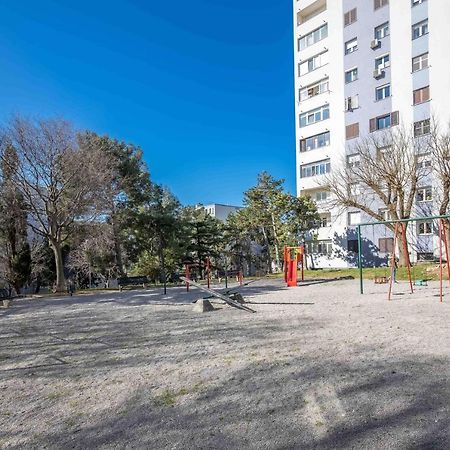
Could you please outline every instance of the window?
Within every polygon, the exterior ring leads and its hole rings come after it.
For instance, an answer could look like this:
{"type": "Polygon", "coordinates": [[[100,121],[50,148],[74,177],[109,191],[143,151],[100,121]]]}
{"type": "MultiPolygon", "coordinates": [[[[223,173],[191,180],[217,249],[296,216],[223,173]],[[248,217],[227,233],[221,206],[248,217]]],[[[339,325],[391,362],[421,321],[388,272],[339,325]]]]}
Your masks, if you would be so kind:
{"type": "Polygon", "coordinates": [[[375,69],[382,69],[386,68],[390,66],[390,55],[388,54],[386,54],[375,59],[375,69]]]}
{"type": "Polygon", "coordinates": [[[301,178],[305,178],[323,174],[330,173],[331,169],[330,164],[330,160],[329,159],[320,161],[300,166],[301,172],[301,178]]]}
{"type": "Polygon", "coordinates": [[[412,2],[411,2],[413,7],[420,4],[425,2],[427,0],[412,0],[412,2]]]}
{"type": "Polygon", "coordinates": [[[387,209],[383,208],[384,209],[379,209],[378,212],[382,217],[383,219],[383,221],[388,221],[392,220],[392,216],[391,212],[387,209]]]}
{"type": "Polygon", "coordinates": [[[389,35],[389,22],[387,22],[383,24],[378,26],[374,29],[374,38],[377,39],[381,39],[389,35]]]}
{"type": "Polygon", "coordinates": [[[420,261],[433,261],[434,259],[434,254],[431,252],[417,252],[417,260],[420,261]]]}
{"type": "Polygon", "coordinates": [[[346,42],[345,45],[345,54],[347,55],[356,51],[358,47],[357,38],[353,38],[352,40],[346,42]]]}
{"type": "Polygon", "coordinates": [[[417,190],[417,195],[416,197],[418,202],[422,202],[431,201],[433,196],[431,187],[422,187],[417,190]]]}
{"type": "Polygon", "coordinates": [[[417,160],[417,168],[420,169],[427,169],[431,168],[432,164],[431,158],[431,154],[429,153],[426,153],[416,156],[417,160]]]}
{"type": "Polygon", "coordinates": [[[347,155],[347,166],[350,168],[359,166],[360,162],[360,155],[358,154],[347,155]]]}
{"type": "Polygon", "coordinates": [[[303,152],[309,151],[328,146],[330,145],[330,132],[325,132],[320,134],[313,136],[300,140],[300,151],[303,152]]]}
{"type": "Polygon", "coordinates": [[[331,255],[332,251],[332,244],[331,240],[323,240],[321,241],[312,241],[306,242],[306,245],[307,253],[312,254],[316,254],[331,255]]]}
{"type": "Polygon", "coordinates": [[[345,83],[349,83],[355,81],[358,77],[358,70],[356,67],[345,72],[345,83]]]}
{"type": "Polygon", "coordinates": [[[355,138],[359,136],[359,123],[352,123],[354,124],[347,125],[346,128],[346,140],[354,139],[355,138]]]}
{"type": "Polygon", "coordinates": [[[433,225],[432,221],[423,221],[425,222],[420,222],[417,224],[418,232],[419,235],[428,235],[433,233],[433,225]]]}
{"type": "Polygon", "coordinates": [[[324,24],[319,28],[299,38],[298,43],[298,47],[300,51],[320,41],[328,36],[328,25],[324,24]]]}
{"type": "Polygon", "coordinates": [[[414,137],[419,137],[430,133],[430,119],[426,119],[424,120],[415,122],[414,125],[414,137]]]}
{"type": "Polygon", "coordinates": [[[394,251],[394,239],[392,238],[379,238],[378,246],[381,253],[393,253],[394,251]]]}
{"type": "Polygon", "coordinates": [[[389,114],[370,119],[369,126],[370,132],[373,132],[379,130],[385,129],[399,124],[399,112],[397,111],[389,114]]]}
{"type": "Polygon", "coordinates": [[[316,109],[300,114],[300,127],[304,127],[312,124],[317,122],[325,120],[329,118],[329,105],[325,105],[316,109]]]}
{"type": "Polygon", "coordinates": [[[353,225],[357,225],[361,223],[361,212],[359,211],[355,212],[349,212],[348,215],[348,225],[352,226],[353,225]]]}
{"type": "Polygon", "coordinates": [[[384,6],[389,4],[389,0],[374,0],[374,10],[376,10],[384,6]]]}
{"type": "Polygon", "coordinates": [[[349,11],[344,14],[344,26],[347,26],[357,21],[357,8],[353,8],[353,9],[349,11]]]}
{"type": "Polygon", "coordinates": [[[390,146],[385,146],[383,147],[378,147],[376,151],[377,155],[377,159],[380,160],[384,158],[387,158],[392,149],[392,147],[390,146]]]}
{"type": "Polygon", "coordinates": [[[327,51],[316,55],[309,59],[304,61],[299,64],[299,76],[304,75],[318,68],[328,64],[328,60],[329,56],[327,51]]]}
{"type": "Polygon", "coordinates": [[[300,89],[300,101],[304,101],[312,97],[316,96],[325,92],[328,92],[329,88],[329,84],[328,79],[323,80],[310,85],[304,88],[300,89]]]}
{"type": "Polygon", "coordinates": [[[428,52],[413,58],[412,61],[412,71],[415,72],[424,69],[428,67],[428,52]]]}
{"type": "Polygon", "coordinates": [[[418,38],[424,35],[428,34],[428,19],[425,20],[416,24],[412,26],[412,38],[413,40],[418,38]]]}
{"type": "Polygon", "coordinates": [[[329,192],[327,191],[318,191],[317,193],[316,191],[315,198],[316,202],[322,202],[327,200],[329,195],[329,192]]]}
{"type": "Polygon", "coordinates": [[[413,104],[416,105],[427,101],[430,100],[430,93],[429,86],[427,86],[413,91],[413,104]]]}
{"type": "Polygon", "coordinates": [[[387,84],[376,88],[376,93],[375,97],[376,101],[379,101],[387,98],[391,96],[391,88],[390,84],[387,84]]]}
{"type": "Polygon", "coordinates": [[[345,100],[345,111],[350,112],[351,112],[359,107],[359,100],[358,95],[354,95],[356,96],[347,97],[345,100]]]}
{"type": "Polygon", "coordinates": [[[331,215],[329,214],[322,214],[324,215],[320,215],[319,223],[319,227],[321,228],[325,228],[331,226],[331,215]]]}
{"type": "Polygon", "coordinates": [[[347,241],[347,251],[349,252],[358,253],[359,251],[358,244],[358,240],[353,239],[347,241]]]}

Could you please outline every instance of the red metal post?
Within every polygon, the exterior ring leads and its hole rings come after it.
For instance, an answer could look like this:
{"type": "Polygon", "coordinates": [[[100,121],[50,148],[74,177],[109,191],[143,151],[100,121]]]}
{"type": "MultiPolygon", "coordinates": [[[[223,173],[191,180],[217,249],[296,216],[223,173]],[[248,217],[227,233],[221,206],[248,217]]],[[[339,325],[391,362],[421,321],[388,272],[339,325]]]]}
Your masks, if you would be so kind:
{"type": "Polygon", "coordinates": [[[443,272],[442,259],[443,261],[442,254],[442,233],[443,235],[442,228],[442,219],[438,219],[439,237],[439,246],[440,266],[440,301],[442,304],[443,300],[443,272]]]}
{"type": "Polygon", "coordinates": [[[239,271],[239,283],[242,287],[243,283],[243,272],[241,271],[239,271]]]}
{"type": "Polygon", "coordinates": [[[441,226],[443,233],[443,238],[444,246],[446,254],[446,258],[447,270],[449,285],[450,283],[450,269],[449,254],[449,250],[447,242],[447,233],[446,226],[444,220],[445,219],[440,219],[441,221],[441,226]]]}
{"type": "Polygon", "coordinates": [[[411,293],[413,293],[414,292],[412,279],[411,268],[411,264],[408,250],[406,234],[406,224],[402,223],[401,227],[401,231],[403,240],[403,244],[405,255],[407,259],[407,266],[408,276],[410,284],[411,293]]]}
{"type": "Polygon", "coordinates": [[[305,260],[304,245],[302,245],[301,248],[301,281],[304,282],[304,266],[305,260]]]}

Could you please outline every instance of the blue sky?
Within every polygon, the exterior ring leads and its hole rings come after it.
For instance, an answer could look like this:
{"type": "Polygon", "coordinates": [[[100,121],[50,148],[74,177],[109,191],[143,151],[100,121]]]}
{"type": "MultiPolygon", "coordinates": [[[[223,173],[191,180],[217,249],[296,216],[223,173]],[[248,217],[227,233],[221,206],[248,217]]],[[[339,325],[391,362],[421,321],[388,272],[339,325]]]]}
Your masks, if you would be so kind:
{"type": "Polygon", "coordinates": [[[286,189],[295,193],[295,159],[291,0],[182,0],[98,1],[4,0],[0,3],[1,55],[0,86],[0,120],[6,120],[13,112],[34,116],[59,116],[69,119],[78,128],[86,128],[140,145],[143,149],[153,180],[168,186],[183,203],[211,202],[241,204],[243,191],[254,185],[258,171],[267,170],[278,178],[286,178],[286,189]]]}

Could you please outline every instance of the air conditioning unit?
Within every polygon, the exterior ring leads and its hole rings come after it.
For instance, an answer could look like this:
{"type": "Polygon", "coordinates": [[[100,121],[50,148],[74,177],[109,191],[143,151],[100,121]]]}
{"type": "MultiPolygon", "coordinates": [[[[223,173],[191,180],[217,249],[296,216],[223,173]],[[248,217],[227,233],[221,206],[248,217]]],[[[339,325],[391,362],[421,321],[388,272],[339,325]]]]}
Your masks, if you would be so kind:
{"type": "Polygon", "coordinates": [[[372,40],[370,45],[371,49],[375,49],[379,47],[381,43],[378,39],[373,39],[375,40],[372,40]]]}
{"type": "Polygon", "coordinates": [[[383,67],[378,67],[380,68],[375,69],[373,73],[373,77],[377,79],[383,77],[385,72],[383,67]]]}

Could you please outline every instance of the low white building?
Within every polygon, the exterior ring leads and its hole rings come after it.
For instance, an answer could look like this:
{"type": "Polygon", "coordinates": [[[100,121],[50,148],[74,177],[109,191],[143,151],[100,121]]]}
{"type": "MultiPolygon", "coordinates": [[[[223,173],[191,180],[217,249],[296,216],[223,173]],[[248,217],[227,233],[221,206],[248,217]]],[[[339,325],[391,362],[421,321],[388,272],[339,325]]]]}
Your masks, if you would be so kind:
{"type": "Polygon", "coordinates": [[[213,204],[202,205],[198,205],[198,207],[204,208],[209,215],[216,218],[221,221],[225,222],[230,214],[236,212],[243,207],[213,203],[213,204]]]}

